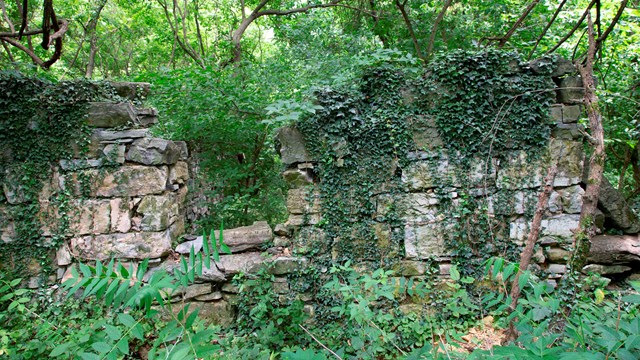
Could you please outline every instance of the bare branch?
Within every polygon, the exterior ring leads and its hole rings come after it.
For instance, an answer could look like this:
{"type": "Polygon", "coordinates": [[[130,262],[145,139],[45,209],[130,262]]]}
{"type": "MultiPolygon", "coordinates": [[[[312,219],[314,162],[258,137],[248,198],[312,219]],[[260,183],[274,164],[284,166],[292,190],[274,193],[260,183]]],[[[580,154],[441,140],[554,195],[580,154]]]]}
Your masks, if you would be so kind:
{"type": "Polygon", "coordinates": [[[552,53],[553,52],[561,46],[565,41],[569,39],[580,26],[589,13],[591,9],[594,5],[597,0],[592,0],[585,11],[582,15],[581,17],[572,29],[551,49],[546,52],[546,54],[552,53]]]}
{"type": "Polygon", "coordinates": [[[421,48],[418,42],[409,17],[406,11],[405,7],[406,1],[401,4],[399,0],[395,0],[395,4],[401,13],[402,16],[408,31],[411,38],[418,57],[423,60],[425,59],[422,53],[421,48]]]}
{"type": "Polygon", "coordinates": [[[513,34],[521,25],[535,7],[539,2],[541,0],[533,0],[527,7],[520,17],[508,31],[500,40],[498,46],[500,48],[504,46],[513,34]]]}
{"type": "Polygon", "coordinates": [[[597,38],[596,43],[596,51],[600,48],[601,44],[605,41],[608,36],[612,31],[616,25],[622,15],[623,12],[627,5],[628,1],[629,0],[622,0],[621,4],[614,18],[609,25],[603,34],[597,38]]]}
{"type": "Polygon", "coordinates": [[[543,30],[536,41],[536,42],[533,47],[529,54],[528,59],[531,59],[537,47],[548,31],[561,11],[565,4],[566,4],[567,0],[562,0],[552,17],[543,30]]]}
{"type": "Polygon", "coordinates": [[[24,52],[38,65],[44,68],[44,61],[38,57],[35,53],[26,47],[16,40],[15,40],[11,38],[4,37],[0,37],[0,41],[1,40],[8,43],[24,52]]]}
{"type": "Polygon", "coordinates": [[[433,50],[436,35],[439,24],[442,20],[453,0],[445,0],[445,4],[444,4],[442,9],[437,16],[432,27],[431,33],[429,38],[428,47],[426,51],[426,56],[429,57],[433,50]]]}

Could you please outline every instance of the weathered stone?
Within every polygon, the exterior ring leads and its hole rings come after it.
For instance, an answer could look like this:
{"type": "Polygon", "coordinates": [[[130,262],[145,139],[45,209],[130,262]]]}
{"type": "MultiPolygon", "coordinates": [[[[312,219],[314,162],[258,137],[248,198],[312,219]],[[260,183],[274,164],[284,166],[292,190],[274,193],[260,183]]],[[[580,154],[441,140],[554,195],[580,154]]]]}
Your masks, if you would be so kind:
{"type": "Polygon", "coordinates": [[[97,168],[103,166],[103,159],[73,159],[71,160],[60,160],[59,162],[61,169],[66,170],[64,171],[76,170],[93,168],[97,168]]]}
{"type": "Polygon", "coordinates": [[[221,289],[223,292],[235,294],[239,293],[240,291],[239,287],[230,282],[227,282],[222,285],[221,289]]]}
{"type": "Polygon", "coordinates": [[[195,298],[196,301],[205,301],[205,302],[209,301],[213,301],[222,299],[222,294],[220,291],[216,291],[209,294],[197,296],[195,298]]]}
{"type": "Polygon", "coordinates": [[[563,208],[562,207],[562,199],[561,194],[555,191],[552,191],[549,197],[548,204],[548,208],[550,212],[555,213],[562,212],[563,208]]]}
{"type": "Polygon", "coordinates": [[[581,105],[572,105],[556,104],[551,106],[551,117],[559,124],[571,124],[576,123],[579,119],[581,115],[582,110],[581,105]]]}
{"type": "Polygon", "coordinates": [[[588,260],[589,262],[607,265],[616,265],[635,264],[640,263],[640,239],[638,235],[602,235],[594,236],[591,240],[591,245],[588,260]]]}
{"type": "Polygon", "coordinates": [[[180,157],[180,149],[173,141],[157,138],[143,138],[135,141],[131,146],[126,156],[126,160],[147,165],[175,164],[180,157]]]}
{"type": "Polygon", "coordinates": [[[496,167],[497,169],[498,160],[494,158],[486,159],[474,158],[468,170],[466,170],[467,174],[467,178],[472,186],[482,186],[483,188],[487,186],[491,186],[495,184],[497,174],[496,167]]]}
{"type": "Polygon", "coordinates": [[[136,100],[141,97],[143,98],[147,97],[150,91],[151,84],[144,82],[117,82],[111,81],[109,85],[113,86],[117,94],[122,97],[131,100],[136,100]]]}
{"type": "Polygon", "coordinates": [[[311,185],[313,185],[313,177],[309,175],[308,171],[297,169],[291,169],[283,171],[283,178],[290,188],[299,188],[311,185]]]}
{"type": "Polygon", "coordinates": [[[110,200],[110,211],[111,232],[115,232],[124,233],[128,232],[131,228],[131,216],[129,210],[129,206],[128,201],[124,201],[120,198],[115,198],[110,200]]]}
{"type": "Polygon", "coordinates": [[[220,282],[224,282],[228,280],[223,272],[220,271],[212,261],[210,268],[203,267],[202,274],[197,276],[197,280],[202,281],[214,282],[218,283],[220,282]]]}
{"type": "Polygon", "coordinates": [[[598,201],[598,206],[605,216],[605,227],[612,227],[621,230],[627,234],[634,234],[640,232],[640,221],[628,204],[625,198],[617,189],[613,187],[607,179],[603,177],[602,179],[598,201]]]}
{"type": "Polygon", "coordinates": [[[442,276],[449,276],[450,274],[450,270],[452,265],[449,263],[441,263],[439,264],[438,265],[438,274],[442,276]]]}
{"type": "Polygon", "coordinates": [[[71,205],[71,209],[69,212],[69,229],[75,236],[79,235],[96,234],[104,234],[110,232],[110,217],[111,209],[109,200],[92,200],[75,200],[71,205]]]}
{"type": "Polygon", "coordinates": [[[72,256],[66,244],[62,244],[56,253],[56,262],[58,266],[66,266],[72,263],[72,256]]]}
{"type": "Polygon", "coordinates": [[[183,297],[184,300],[189,300],[199,296],[208,294],[212,292],[212,289],[211,284],[207,283],[203,283],[205,284],[192,284],[187,287],[185,293],[183,297]]]}
{"type": "Polygon", "coordinates": [[[308,225],[315,225],[320,222],[322,218],[320,214],[302,215],[290,214],[290,215],[285,225],[290,226],[295,226],[293,227],[308,225]]]}
{"type": "Polygon", "coordinates": [[[124,259],[136,259],[157,258],[165,256],[171,251],[171,238],[169,232],[149,232],[102,235],[78,237],[71,239],[71,248],[73,253],[83,260],[106,260],[111,258],[124,259]]]}
{"type": "Polygon", "coordinates": [[[311,192],[304,188],[300,188],[296,189],[291,189],[288,191],[287,202],[287,209],[290,214],[318,214],[321,210],[321,201],[319,192],[311,192]]]}
{"type": "Polygon", "coordinates": [[[613,265],[609,266],[598,264],[589,264],[584,266],[582,270],[583,274],[593,273],[601,275],[606,275],[621,274],[632,270],[632,268],[628,266],[618,265],[613,265]]]}
{"type": "Polygon", "coordinates": [[[423,190],[432,188],[436,186],[454,186],[459,185],[452,167],[450,167],[448,157],[444,155],[437,158],[413,163],[403,170],[401,181],[412,191],[423,190]]]}
{"type": "Polygon", "coordinates": [[[548,258],[551,262],[560,263],[565,263],[569,260],[571,256],[571,252],[560,248],[547,248],[546,253],[548,258]]]}
{"type": "Polygon", "coordinates": [[[430,116],[416,116],[409,119],[411,124],[412,136],[414,143],[418,149],[428,149],[433,150],[442,147],[443,143],[438,131],[438,129],[434,118],[430,116]]]}
{"type": "Polygon", "coordinates": [[[570,141],[551,138],[549,149],[551,159],[557,159],[557,172],[553,183],[554,187],[561,187],[579,184],[582,178],[584,154],[583,146],[582,142],[576,141],[570,141]]]}
{"type": "Polygon", "coordinates": [[[546,262],[546,259],[543,251],[541,247],[536,247],[536,248],[533,255],[532,256],[532,260],[536,263],[538,264],[542,264],[546,262]]]}
{"type": "Polygon", "coordinates": [[[405,246],[406,258],[411,259],[426,259],[432,257],[445,255],[444,238],[444,230],[442,224],[433,222],[429,224],[421,225],[406,225],[404,242],[405,246]]]}
{"type": "Polygon", "coordinates": [[[180,155],[179,160],[185,161],[188,160],[189,156],[189,153],[187,143],[184,141],[174,141],[175,145],[176,145],[179,147],[180,151],[180,155]]]}
{"type": "Polygon", "coordinates": [[[183,161],[179,161],[174,165],[169,168],[169,184],[184,184],[189,178],[188,164],[183,161]]]}
{"type": "MultiPolygon", "coordinates": [[[[273,234],[267,222],[263,221],[259,221],[250,226],[241,227],[237,228],[224,230],[223,235],[223,241],[230,249],[234,253],[251,249],[259,249],[265,242],[269,241],[273,238],[273,234]]],[[[195,240],[186,242],[181,244],[176,247],[176,252],[183,254],[188,254],[192,245],[197,253],[202,249],[202,236],[198,236],[195,240]]],[[[219,231],[216,229],[215,234],[216,239],[219,239],[219,231]]],[[[211,238],[209,240],[211,245],[211,238]]]]}
{"type": "Polygon", "coordinates": [[[425,263],[420,261],[407,260],[403,260],[396,264],[393,270],[397,275],[406,276],[420,276],[426,274],[426,267],[425,263]]]}
{"type": "Polygon", "coordinates": [[[284,224],[278,224],[275,226],[274,233],[276,235],[281,236],[285,236],[287,237],[291,235],[291,229],[287,228],[284,224]]]}
{"type": "Polygon", "coordinates": [[[131,124],[136,120],[135,116],[136,112],[131,103],[125,102],[121,103],[103,102],[90,102],[89,105],[87,123],[89,126],[103,128],[111,128],[123,126],[131,124]]]}
{"type": "Polygon", "coordinates": [[[562,103],[569,104],[581,103],[584,98],[584,89],[582,79],[580,76],[569,76],[562,78],[558,87],[557,91],[558,102],[562,103]]]}
{"type": "Polygon", "coordinates": [[[22,177],[19,172],[11,169],[6,169],[5,172],[4,182],[2,184],[5,198],[9,204],[18,204],[22,203],[26,201],[24,187],[21,181],[22,177]]]}
{"type": "Polygon", "coordinates": [[[563,124],[557,124],[551,131],[551,136],[556,139],[563,140],[568,140],[581,141],[584,137],[584,126],[581,124],[577,124],[573,123],[567,124],[561,123],[563,124]]]}
{"type": "Polygon", "coordinates": [[[273,282],[272,287],[273,291],[277,294],[285,294],[289,292],[289,285],[286,278],[275,278],[273,282]]]}
{"type": "Polygon", "coordinates": [[[118,131],[95,129],[92,136],[92,141],[101,142],[116,141],[121,141],[129,139],[134,139],[147,137],[150,133],[148,129],[134,129],[122,131],[118,131]]]}
{"type": "Polygon", "coordinates": [[[304,138],[297,128],[290,127],[284,127],[279,129],[276,137],[280,144],[280,150],[281,160],[283,164],[288,165],[299,163],[312,162],[312,159],[305,146],[304,138]]]}
{"type": "MultiPolygon", "coordinates": [[[[572,238],[573,234],[573,231],[579,227],[579,215],[569,214],[562,214],[558,215],[555,215],[541,221],[541,236],[551,236],[568,239],[572,238]]],[[[510,238],[515,240],[522,241],[526,240],[529,232],[531,224],[520,218],[510,223],[510,238]]]]}
{"type": "Polygon", "coordinates": [[[137,109],[136,116],[136,125],[144,127],[148,127],[157,123],[158,119],[158,113],[156,109],[152,108],[147,108],[145,109],[137,109]]]}
{"type": "MultiPolygon", "coordinates": [[[[235,317],[235,312],[231,304],[224,300],[220,300],[212,302],[189,302],[188,314],[198,309],[198,317],[208,324],[213,324],[228,328],[234,321],[235,317]]],[[[174,310],[177,315],[183,308],[183,306],[175,306],[174,310]]],[[[187,316],[183,317],[187,319],[187,316]]]]}
{"type": "Polygon", "coordinates": [[[151,195],[143,197],[138,206],[136,211],[141,217],[139,228],[143,231],[161,231],[166,229],[177,220],[179,210],[178,206],[172,193],[168,195],[161,195],[159,196],[151,195]]]}
{"type": "Polygon", "coordinates": [[[16,237],[15,226],[8,207],[0,206],[0,238],[4,243],[8,243],[14,241],[16,237]]]}
{"type": "Polygon", "coordinates": [[[113,164],[117,163],[118,164],[122,164],[125,162],[125,158],[126,146],[121,144],[107,144],[102,150],[102,155],[106,163],[113,164]]]}
{"type": "Polygon", "coordinates": [[[289,247],[291,244],[291,240],[289,237],[279,236],[275,236],[274,239],[274,243],[273,243],[275,247],[289,247]]]}
{"type": "Polygon", "coordinates": [[[233,275],[241,272],[248,273],[256,272],[262,265],[265,261],[265,259],[259,252],[248,252],[250,253],[245,253],[229,255],[220,255],[220,261],[216,263],[217,267],[227,275],[233,275]]]}
{"type": "Polygon", "coordinates": [[[565,213],[574,214],[579,214],[581,211],[583,203],[583,198],[584,190],[580,185],[576,185],[563,189],[559,190],[561,197],[562,204],[562,208],[565,213]]]}
{"type": "Polygon", "coordinates": [[[544,175],[542,174],[543,170],[540,165],[531,161],[527,153],[523,151],[518,151],[510,154],[506,160],[504,166],[499,169],[497,177],[496,185],[498,189],[506,189],[513,190],[533,188],[538,188],[542,183],[544,175]]]}
{"type": "Polygon", "coordinates": [[[567,271],[567,267],[566,265],[558,264],[550,264],[547,270],[549,273],[554,274],[565,274],[567,271]]]}
{"type": "Polygon", "coordinates": [[[307,264],[307,258],[286,257],[282,256],[277,258],[270,264],[269,269],[270,273],[277,275],[281,275],[294,273],[298,272],[304,268],[307,264]]]}
{"type": "Polygon", "coordinates": [[[78,185],[88,186],[88,191],[90,196],[104,197],[117,197],[138,196],[162,193],[165,189],[167,178],[167,167],[132,166],[124,166],[111,171],[103,172],[96,170],[85,170],[82,172],[83,178],[89,179],[86,184],[79,184],[79,181],[72,175],[66,175],[61,177],[61,188],[65,189],[69,188],[73,190],[77,193],[82,193],[78,185]]]}
{"type": "Polygon", "coordinates": [[[559,56],[556,57],[555,68],[550,76],[554,77],[558,77],[563,76],[569,74],[573,74],[577,72],[575,65],[569,60],[559,56]]]}
{"type": "Polygon", "coordinates": [[[439,202],[438,197],[432,193],[410,193],[403,196],[401,206],[405,213],[405,217],[410,220],[418,222],[433,221],[435,220],[438,214],[438,210],[436,206],[439,202]]]}

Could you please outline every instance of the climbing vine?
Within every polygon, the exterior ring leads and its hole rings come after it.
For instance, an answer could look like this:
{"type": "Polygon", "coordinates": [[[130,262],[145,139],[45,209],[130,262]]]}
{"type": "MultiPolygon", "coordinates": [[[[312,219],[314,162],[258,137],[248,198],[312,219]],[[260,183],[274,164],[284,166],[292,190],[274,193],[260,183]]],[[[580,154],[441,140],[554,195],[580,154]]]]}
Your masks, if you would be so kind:
{"type": "Polygon", "coordinates": [[[59,185],[53,176],[56,161],[74,156],[79,157],[90,141],[90,128],[85,124],[88,102],[112,96],[113,89],[101,84],[81,81],[55,83],[42,79],[24,76],[16,72],[0,72],[0,86],[3,90],[0,94],[0,181],[3,189],[0,199],[0,227],[3,237],[0,247],[0,265],[3,271],[19,276],[32,275],[51,268],[53,254],[61,242],[68,227],[68,195],[58,189],[59,185]],[[55,224],[41,222],[52,217],[57,219],[55,224]]]}

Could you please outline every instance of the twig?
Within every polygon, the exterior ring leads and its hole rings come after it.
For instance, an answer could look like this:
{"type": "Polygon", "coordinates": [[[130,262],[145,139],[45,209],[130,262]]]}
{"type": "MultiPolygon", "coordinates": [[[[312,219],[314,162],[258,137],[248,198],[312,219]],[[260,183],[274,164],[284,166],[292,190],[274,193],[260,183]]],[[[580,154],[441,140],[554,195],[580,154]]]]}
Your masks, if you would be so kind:
{"type": "Polygon", "coordinates": [[[338,359],[343,360],[340,356],[326,346],[321,342],[309,331],[303,326],[300,324],[297,325],[302,329],[316,342],[323,348],[329,352],[338,359]]]}

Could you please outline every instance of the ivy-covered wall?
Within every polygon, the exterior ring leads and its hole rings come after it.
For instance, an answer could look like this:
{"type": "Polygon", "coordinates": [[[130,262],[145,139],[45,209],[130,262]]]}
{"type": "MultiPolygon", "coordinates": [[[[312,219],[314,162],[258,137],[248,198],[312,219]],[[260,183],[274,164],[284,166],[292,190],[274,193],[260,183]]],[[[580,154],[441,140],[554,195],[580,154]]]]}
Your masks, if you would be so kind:
{"type": "Polygon", "coordinates": [[[183,205],[187,190],[188,169],[186,144],[152,137],[148,128],[157,121],[156,110],[143,108],[141,101],[149,91],[149,83],[109,83],[73,82],[51,83],[13,73],[1,73],[0,117],[2,153],[0,165],[0,183],[2,187],[0,198],[0,266],[3,272],[29,279],[29,286],[34,287],[69,276],[68,267],[75,261],[118,259],[125,261],[162,258],[170,253],[173,243],[184,231],[183,205]]]}
{"type": "Polygon", "coordinates": [[[566,264],[572,248],[572,230],[577,229],[582,205],[583,126],[579,124],[582,96],[581,82],[572,63],[558,58],[543,59],[530,63],[522,62],[516,54],[492,51],[478,53],[456,52],[445,54],[433,60],[426,70],[414,70],[401,64],[387,63],[366,70],[355,86],[319,90],[316,95],[320,110],[291,127],[281,129],[278,136],[285,170],[283,174],[290,187],[287,204],[290,216],[287,222],[276,227],[275,245],[287,247],[320,268],[332,262],[351,262],[362,268],[384,267],[396,270],[397,276],[424,278],[435,274],[446,275],[452,263],[468,275],[476,273],[484,261],[495,255],[517,261],[528,232],[543,180],[551,163],[559,163],[553,192],[547,205],[533,266],[553,281],[567,271],[566,264]]]}

